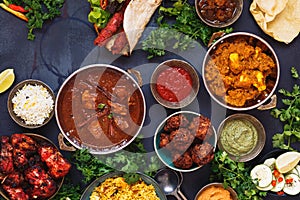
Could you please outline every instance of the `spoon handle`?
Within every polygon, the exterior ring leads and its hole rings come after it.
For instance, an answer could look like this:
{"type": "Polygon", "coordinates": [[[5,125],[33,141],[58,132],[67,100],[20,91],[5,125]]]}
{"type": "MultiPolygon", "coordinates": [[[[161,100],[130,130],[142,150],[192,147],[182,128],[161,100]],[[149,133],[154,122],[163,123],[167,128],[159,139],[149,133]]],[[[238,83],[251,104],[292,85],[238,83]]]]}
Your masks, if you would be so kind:
{"type": "Polygon", "coordinates": [[[179,190],[177,192],[183,200],[187,200],[187,199],[183,193],[179,190]]]}
{"type": "Polygon", "coordinates": [[[178,200],[182,200],[182,198],[177,194],[179,193],[175,192],[171,194],[178,200]]]}

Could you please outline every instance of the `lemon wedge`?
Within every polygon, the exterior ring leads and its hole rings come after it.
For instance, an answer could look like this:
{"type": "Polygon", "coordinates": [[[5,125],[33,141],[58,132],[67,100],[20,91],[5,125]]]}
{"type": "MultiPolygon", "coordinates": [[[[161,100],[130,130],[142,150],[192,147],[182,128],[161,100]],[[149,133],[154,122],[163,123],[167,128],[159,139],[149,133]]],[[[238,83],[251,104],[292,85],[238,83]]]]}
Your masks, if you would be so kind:
{"type": "Polygon", "coordinates": [[[287,152],[285,153],[284,153],[279,156],[278,157],[275,162],[275,165],[277,169],[280,173],[286,173],[290,171],[295,167],[296,167],[300,160],[300,153],[298,152],[287,152]]]}
{"type": "Polygon", "coordinates": [[[2,93],[8,89],[13,83],[15,79],[15,75],[13,69],[7,69],[3,71],[0,74],[0,93],[2,93]]]}

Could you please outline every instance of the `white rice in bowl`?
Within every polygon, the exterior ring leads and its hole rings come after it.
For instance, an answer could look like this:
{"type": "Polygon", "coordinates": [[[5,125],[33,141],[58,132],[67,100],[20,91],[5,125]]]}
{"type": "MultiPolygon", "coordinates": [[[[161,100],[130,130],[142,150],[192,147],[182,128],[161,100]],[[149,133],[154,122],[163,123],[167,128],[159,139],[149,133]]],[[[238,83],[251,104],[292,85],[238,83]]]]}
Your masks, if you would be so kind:
{"type": "Polygon", "coordinates": [[[26,84],[19,90],[16,93],[12,99],[14,113],[19,117],[24,120],[24,122],[28,125],[41,125],[50,115],[54,107],[54,101],[51,95],[48,90],[44,86],[35,84],[36,85],[26,84]]]}

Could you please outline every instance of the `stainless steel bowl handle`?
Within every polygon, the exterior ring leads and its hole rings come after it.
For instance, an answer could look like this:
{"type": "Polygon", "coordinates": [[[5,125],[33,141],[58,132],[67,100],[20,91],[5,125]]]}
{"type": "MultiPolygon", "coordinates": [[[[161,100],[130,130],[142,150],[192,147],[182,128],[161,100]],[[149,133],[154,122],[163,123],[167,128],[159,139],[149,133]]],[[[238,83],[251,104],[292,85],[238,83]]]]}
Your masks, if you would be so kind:
{"type": "Polygon", "coordinates": [[[224,31],[217,31],[219,32],[214,32],[211,37],[209,41],[207,46],[210,47],[214,42],[216,40],[220,38],[226,34],[224,31]]]}
{"type": "Polygon", "coordinates": [[[262,105],[257,108],[259,110],[268,110],[276,107],[277,103],[277,97],[275,93],[271,98],[271,100],[268,104],[262,105]]]}
{"type": "Polygon", "coordinates": [[[68,151],[76,151],[76,148],[72,146],[68,146],[64,141],[64,137],[62,133],[59,133],[58,135],[58,139],[59,147],[61,150],[68,151]]]}
{"type": "Polygon", "coordinates": [[[141,88],[143,84],[143,80],[141,74],[138,70],[132,69],[128,69],[127,72],[132,75],[134,75],[134,76],[137,80],[138,85],[139,85],[141,88]]]}

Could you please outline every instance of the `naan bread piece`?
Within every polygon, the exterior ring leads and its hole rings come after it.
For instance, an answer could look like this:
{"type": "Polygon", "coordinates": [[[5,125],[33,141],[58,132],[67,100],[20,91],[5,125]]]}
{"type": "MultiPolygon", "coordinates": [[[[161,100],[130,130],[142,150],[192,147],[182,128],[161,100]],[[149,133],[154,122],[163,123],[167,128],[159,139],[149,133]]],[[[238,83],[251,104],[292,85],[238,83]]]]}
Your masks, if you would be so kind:
{"type": "Polygon", "coordinates": [[[159,5],[161,4],[162,0],[131,0],[125,11],[124,15],[124,19],[123,26],[129,45],[130,49],[130,53],[132,52],[143,32],[146,26],[150,20],[153,14],[159,5]]]}
{"type": "Polygon", "coordinates": [[[287,5],[285,9],[278,15],[276,17],[273,21],[269,23],[268,27],[270,32],[273,33],[275,39],[282,42],[289,43],[296,37],[297,37],[300,31],[300,1],[298,0],[289,0],[287,5]]]}
{"type": "Polygon", "coordinates": [[[261,10],[264,14],[266,19],[266,22],[269,22],[273,20],[279,13],[283,11],[287,4],[288,0],[253,0],[255,1],[257,5],[261,10]]]}
{"type": "MultiPolygon", "coordinates": [[[[257,23],[265,33],[269,35],[278,41],[283,42],[287,44],[293,41],[293,39],[297,37],[300,31],[300,0],[289,0],[284,7],[280,13],[278,8],[277,13],[271,21],[270,15],[266,14],[266,10],[261,9],[257,3],[258,0],[254,0],[250,7],[250,11],[257,23]]],[[[272,5],[274,5],[274,2],[279,2],[275,0],[272,0],[273,1],[272,5]]],[[[270,12],[273,9],[269,9],[270,12]]],[[[269,8],[273,6],[269,6],[269,8]]]]}

